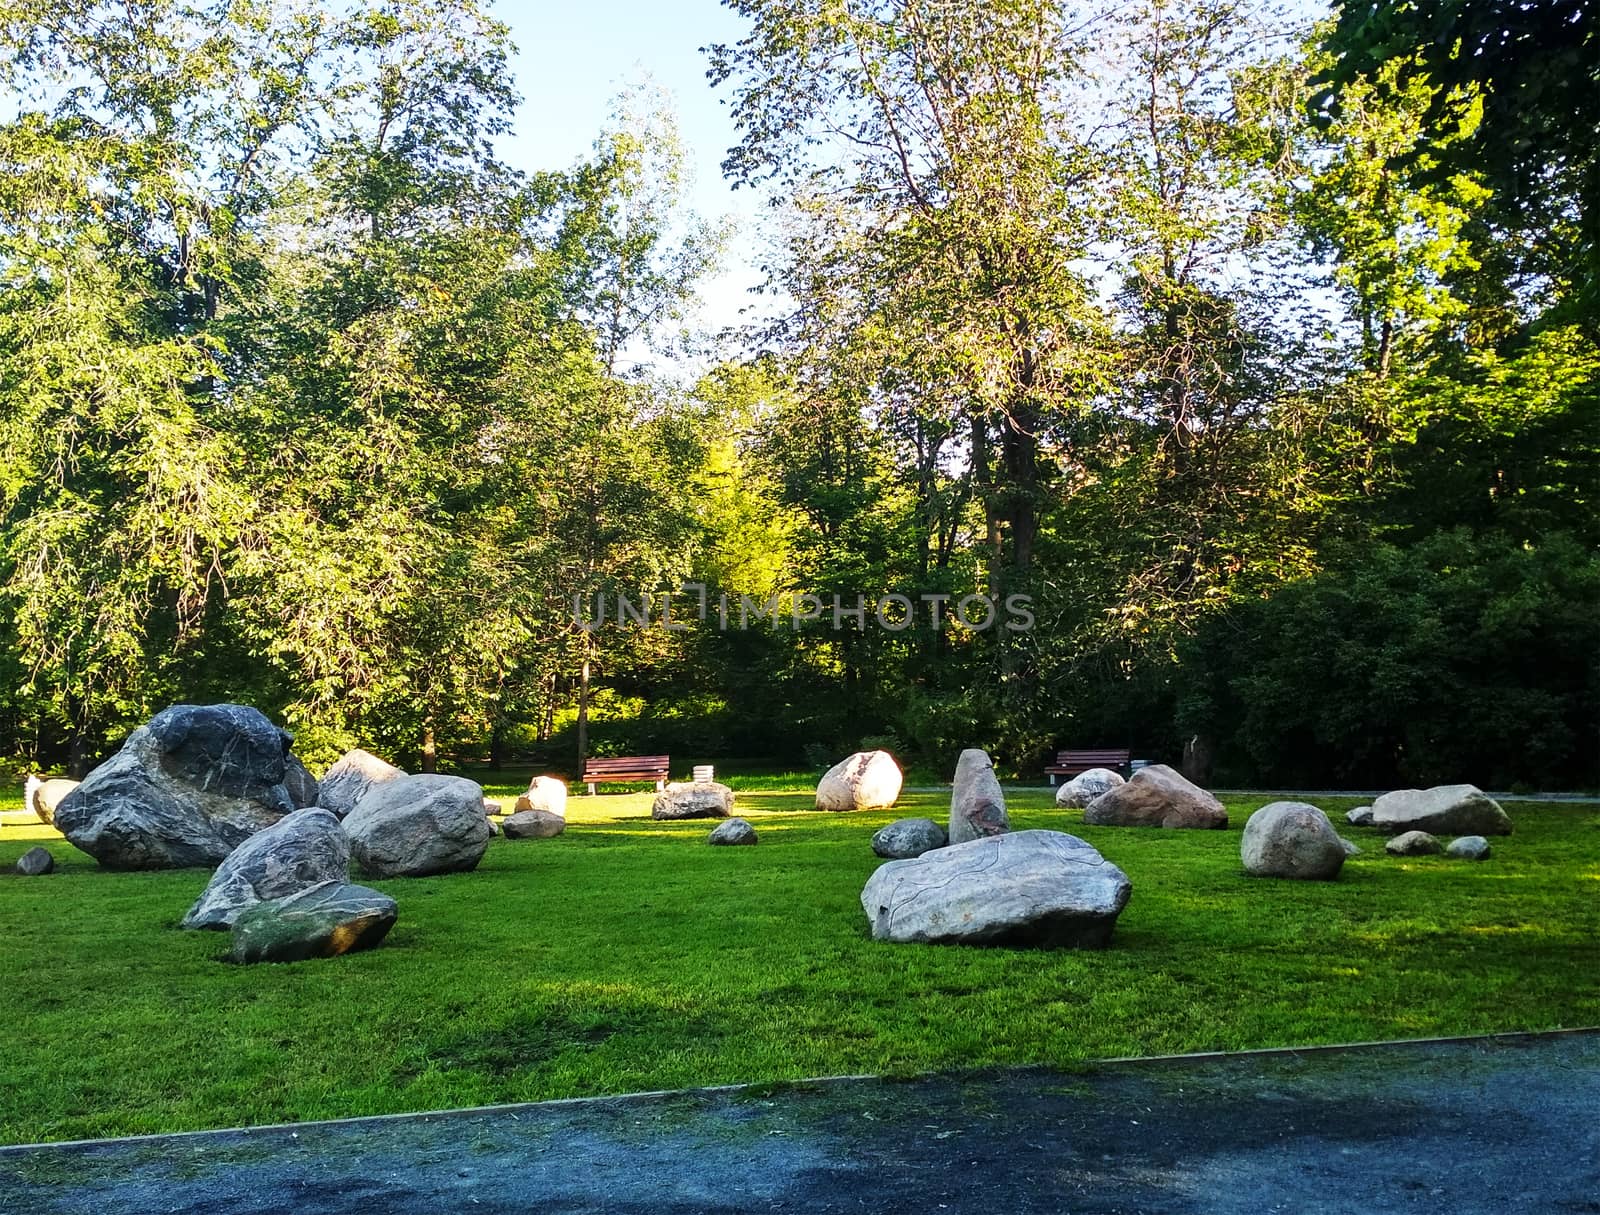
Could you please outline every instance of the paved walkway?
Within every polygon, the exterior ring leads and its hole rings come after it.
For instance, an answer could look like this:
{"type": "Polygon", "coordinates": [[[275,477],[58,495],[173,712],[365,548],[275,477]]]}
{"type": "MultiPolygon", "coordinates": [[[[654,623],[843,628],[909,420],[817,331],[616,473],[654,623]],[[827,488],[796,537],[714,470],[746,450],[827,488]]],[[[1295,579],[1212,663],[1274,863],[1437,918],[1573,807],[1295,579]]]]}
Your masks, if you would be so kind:
{"type": "Polygon", "coordinates": [[[749,1212],[824,1212],[1124,1215],[1265,1215],[1270,1212],[1433,1215],[1600,1211],[1600,1031],[1565,1035],[1104,1064],[1080,1075],[1031,1070],[905,1081],[846,1080],[765,1090],[748,1088],[552,1103],[442,1114],[0,1150],[0,1212],[111,1215],[435,1215],[446,1212],[598,1212],[659,1215],[749,1212]]]}

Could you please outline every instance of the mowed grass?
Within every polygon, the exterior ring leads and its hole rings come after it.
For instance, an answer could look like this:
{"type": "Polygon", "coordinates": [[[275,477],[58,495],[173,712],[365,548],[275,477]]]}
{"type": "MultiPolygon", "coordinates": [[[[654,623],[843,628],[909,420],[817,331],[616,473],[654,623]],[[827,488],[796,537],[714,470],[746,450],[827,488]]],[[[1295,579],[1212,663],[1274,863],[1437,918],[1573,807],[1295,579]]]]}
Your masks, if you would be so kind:
{"type": "MultiPolygon", "coordinates": [[[[1600,815],[1594,807],[1508,804],[1517,828],[1486,863],[1387,857],[1375,832],[1347,831],[1365,849],[1333,884],[1248,879],[1239,869],[1239,829],[1263,799],[1230,801],[1232,828],[1219,832],[1092,828],[1036,791],[1011,797],[1012,824],[1080,833],[1129,874],[1135,890],[1109,951],[1060,952],[891,945],[871,941],[858,893],[878,862],[867,844],[874,829],[902,815],[946,816],[946,795],[907,795],[892,813],[833,815],[813,813],[806,793],[742,792],[739,809],[761,833],[757,848],[706,847],[707,822],[661,824],[648,819],[649,794],[573,798],[567,834],[551,841],[494,841],[476,873],[373,883],[399,900],[400,922],[379,950],[330,960],[244,967],[225,964],[226,935],[180,931],[177,922],[207,881],[207,872],[104,872],[48,829],[9,813],[0,834],[0,867],[43,841],[59,862],[53,877],[0,879],[0,1141],[11,1143],[217,1127],[842,1073],[902,1073],[997,1064],[1073,1065],[1098,1057],[1563,1027],[1600,1022],[1600,815]]],[[[1335,820],[1352,802],[1323,799],[1335,820]]]]}

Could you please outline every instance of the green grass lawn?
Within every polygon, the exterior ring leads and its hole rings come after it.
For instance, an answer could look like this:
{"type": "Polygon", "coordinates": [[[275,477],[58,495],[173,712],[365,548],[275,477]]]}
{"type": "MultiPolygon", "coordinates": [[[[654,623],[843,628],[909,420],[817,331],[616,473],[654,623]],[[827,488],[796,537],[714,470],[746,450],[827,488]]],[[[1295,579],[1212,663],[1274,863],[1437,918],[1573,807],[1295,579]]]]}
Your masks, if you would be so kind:
{"type": "MultiPolygon", "coordinates": [[[[707,823],[659,824],[648,819],[649,794],[573,799],[567,834],[551,841],[494,841],[474,874],[372,882],[399,900],[400,922],[376,952],[289,965],[228,966],[225,934],[180,931],[177,922],[208,879],[206,872],[106,873],[48,829],[8,813],[0,833],[0,868],[42,840],[60,867],[47,879],[0,879],[0,1143],[105,1136],[843,1073],[901,1073],[992,1064],[1072,1064],[1098,1057],[1557,1027],[1600,1023],[1600,814],[1592,807],[1508,804],[1517,828],[1486,863],[1387,857],[1375,832],[1346,832],[1366,849],[1334,884],[1247,879],[1238,866],[1239,829],[1261,799],[1233,799],[1228,832],[1090,828],[1037,792],[1012,797],[1012,825],[1078,832],[1129,873],[1135,891],[1109,951],[1062,953],[875,944],[857,896],[877,862],[867,843],[874,829],[900,815],[946,816],[946,795],[907,795],[893,813],[831,815],[808,812],[809,794],[748,791],[739,803],[762,837],[757,848],[710,849],[707,823]]],[[[1324,800],[1335,816],[1352,803],[1324,800]]]]}

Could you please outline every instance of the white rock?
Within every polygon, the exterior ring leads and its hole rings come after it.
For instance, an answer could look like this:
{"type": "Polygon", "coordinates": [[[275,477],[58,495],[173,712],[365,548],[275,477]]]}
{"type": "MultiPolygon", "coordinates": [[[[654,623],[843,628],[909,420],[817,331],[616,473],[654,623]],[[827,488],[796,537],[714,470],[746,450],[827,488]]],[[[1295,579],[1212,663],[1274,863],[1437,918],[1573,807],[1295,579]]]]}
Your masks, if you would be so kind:
{"type": "Polygon", "coordinates": [[[891,755],[887,751],[879,750],[854,754],[832,767],[821,779],[816,790],[816,808],[820,810],[842,811],[890,808],[898,798],[902,785],[902,773],[891,755]]]}
{"type": "Polygon", "coordinates": [[[568,790],[566,783],[555,777],[543,775],[533,777],[526,792],[517,798],[514,808],[516,812],[539,811],[564,818],[567,806],[568,790]]]}
{"type": "Polygon", "coordinates": [[[1108,768],[1093,768],[1075,776],[1058,788],[1054,801],[1059,808],[1081,809],[1101,795],[1126,782],[1120,774],[1108,768]]]}
{"type": "Polygon", "coordinates": [[[1511,822],[1501,807],[1474,785],[1458,784],[1419,789],[1399,790],[1384,794],[1373,802],[1373,826],[1395,833],[1417,830],[1442,834],[1506,835],[1512,832],[1511,822]]]}

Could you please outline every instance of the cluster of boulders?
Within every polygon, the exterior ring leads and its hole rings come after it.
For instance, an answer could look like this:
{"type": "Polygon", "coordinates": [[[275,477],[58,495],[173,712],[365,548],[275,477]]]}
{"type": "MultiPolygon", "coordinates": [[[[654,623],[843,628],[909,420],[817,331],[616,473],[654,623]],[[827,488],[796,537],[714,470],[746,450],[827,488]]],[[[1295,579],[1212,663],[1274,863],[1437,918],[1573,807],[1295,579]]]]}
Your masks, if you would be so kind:
{"type": "Polygon", "coordinates": [[[1108,945],[1117,919],[1132,893],[1127,876],[1085,841],[1066,833],[1038,830],[1011,832],[1004,797],[988,754],[971,748],[960,755],[954,780],[948,830],[927,819],[901,819],[874,835],[873,851],[892,858],[873,873],[860,897],[874,938],[893,942],[1095,948],[1108,945]]]}
{"type": "Polygon", "coordinates": [[[1486,836],[1511,834],[1512,822],[1498,803],[1472,784],[1457,784],[1419,789],[1398,790],[1380,796],[1372,805],[1358,807],[1346,813],[1346,820],[1353,826],[1374,828],[1391,834],[1384,851],[1397,856],[1421,856],[1443,854],[1460,859],[1487,860],[1492,852],[1486,836]],[[1440,834],[1457,836],[1446,845],[1437,838],[1440,834]]]}

